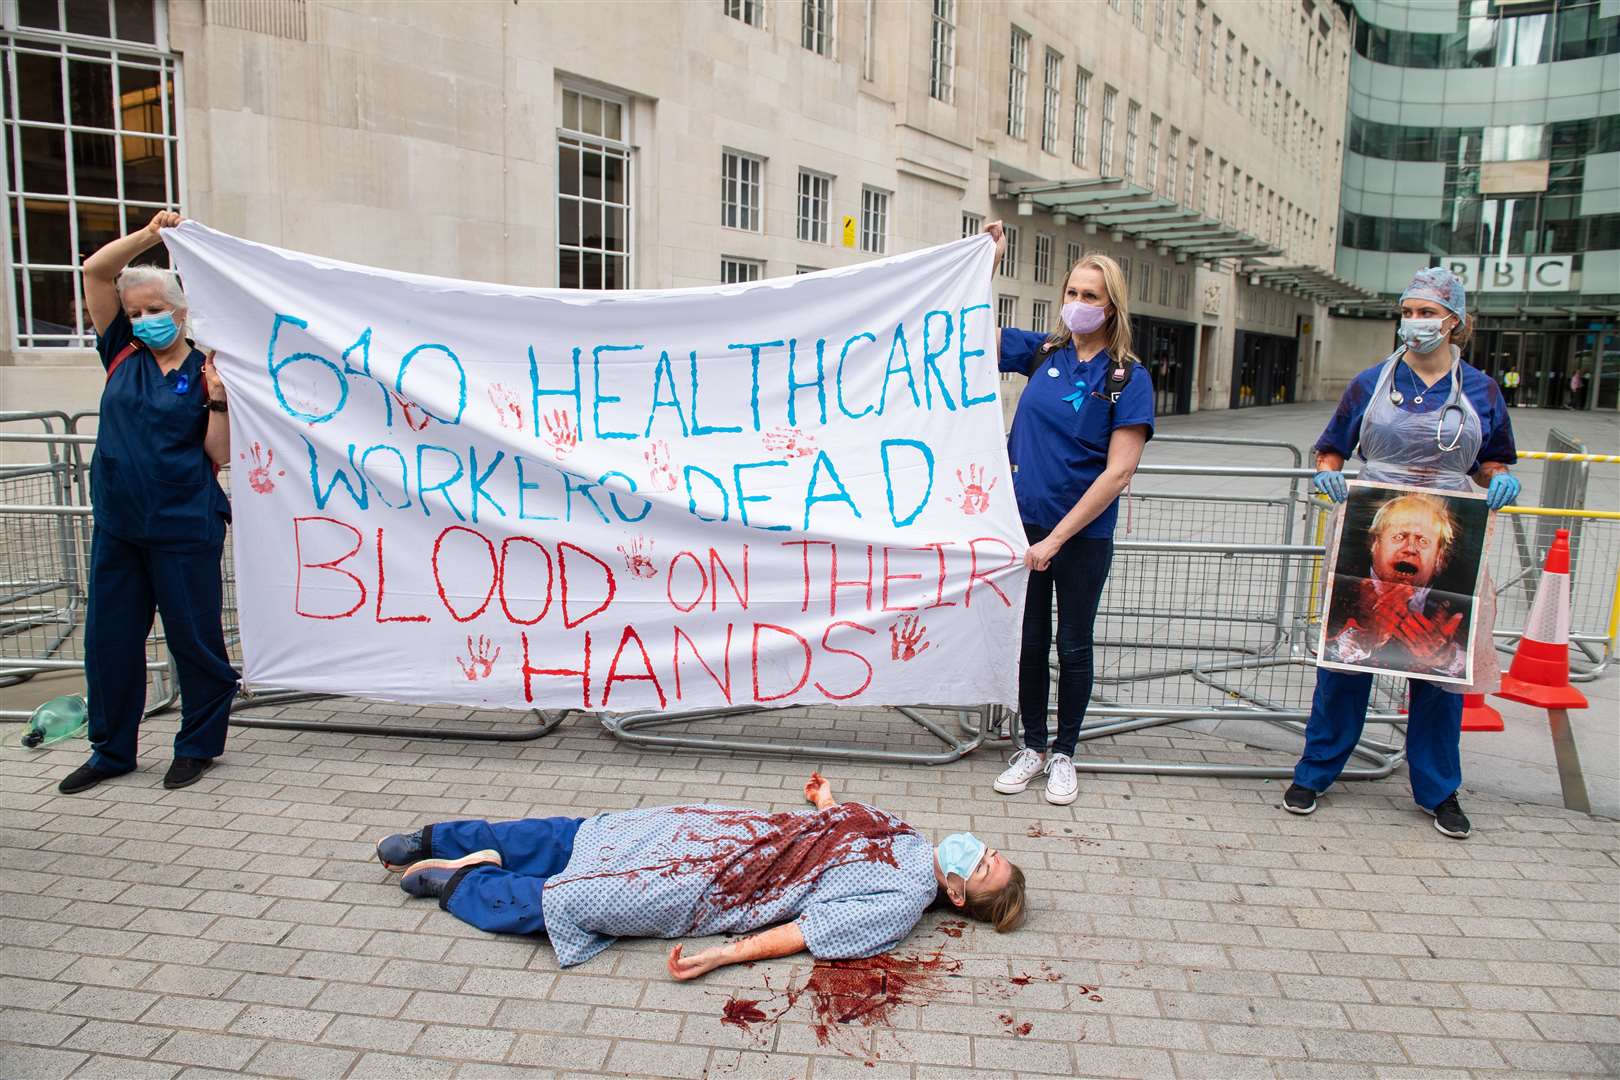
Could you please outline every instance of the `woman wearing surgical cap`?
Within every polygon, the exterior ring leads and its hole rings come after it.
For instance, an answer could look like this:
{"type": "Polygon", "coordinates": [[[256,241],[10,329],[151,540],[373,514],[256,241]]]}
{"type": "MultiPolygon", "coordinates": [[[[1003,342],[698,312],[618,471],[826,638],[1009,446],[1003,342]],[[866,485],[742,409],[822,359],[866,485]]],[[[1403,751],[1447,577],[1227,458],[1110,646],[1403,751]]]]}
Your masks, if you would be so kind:
{"type": "MultiPolygon", "coordinates": [[[[1341,504],[1349,494],[1341,468],[1352,451],[1361,458],[1361,480],[1458,492],[1485,487],[1491,511],[1513,503],[1521,486],[1507,469],[1518,460],[1505,401],[1493,379],[1460,359],[1473,327],[1461,281],[1442,267],[1420,269],[1400,298],[1399,346],[1391,356],[1362,372],[1351,383],[1316,445],[1315,488],[1341,504]]],[[[1494,592],[1487,579],[1477,601],[1473,687],[1410,679],[1411,698],[1407,729],[1407,758],[1413,798],[1445,836],[1466,839],[1472,828],[1456,797],[1461,783],[1460,742],[1463,694],[1494,691],[1501,675],[1493,644],[1494,592]]],[[[1283,805],[1294,814],[1312,814],[1319,796],[1339,776],[1364,729],[1373,675],[1318,668],[1304,751],[1283,805]]]]}

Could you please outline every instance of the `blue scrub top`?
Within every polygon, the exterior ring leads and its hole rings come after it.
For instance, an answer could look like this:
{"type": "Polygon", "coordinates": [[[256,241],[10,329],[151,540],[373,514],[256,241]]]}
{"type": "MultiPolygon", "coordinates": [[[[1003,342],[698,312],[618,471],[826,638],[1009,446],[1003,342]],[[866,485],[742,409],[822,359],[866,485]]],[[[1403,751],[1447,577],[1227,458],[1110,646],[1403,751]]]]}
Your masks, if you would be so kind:
{"type": "MultiPolygon", "coordinates": [[[[1470,474],[1485,461],[1512,465],[1518,460],[1507,406],[1500,389],[1490,377],[1467,363],[1461,363],[1462,391],[1481,418],[1482,442],[1470,474]]],[[[1347,388],[1328,424],[1314,446],[1316,452],[1333,452],[1349,458],[1357,447],[1361,425],[1385,362],[1381,362],[1359,373],[1347,388]]],[[[1398,409],[1415,414],[1435,412],[1443,408],[1451,389],[1451,376],[1449,372],[1431,387],[1424,390],[1422,381],[1402,362],[1397,365],[1395,382],[1404,399],[1398,409]],[[1411,400],[1420,393],[1424,400],[1420,405],[1411,400]]]]}
{"type": "MultiPolygon", "coordinates": [[[[95,525],[133,544],[172,549],[199,548],[221,544],[231,509],[203,447],[208,420],[202,353],[193,348],[179,367],[164,375],[150,349],[141,344],[112,371],[102,394],[97,442],[91,469],[91,489],[95,525]]],[[[134,339],[129,317],[121,310],[96,343],[104,368],[134,339]]]]}
{"type": "MultiPolygon", "coordinates": [[[[1010,328],[1001,330],[999,370],[1026,375],[1030,379],[1019,400],[1008,441],[1009,456],[1015,468],[1014,489],[1023,522],[1049,530],[1068,514],[1106,467],[1109,442],[1114,428],[1144,424],[1151,439],[1154,422],[1152,380],[1143,365],[1136,364],[1117,402],[1110,403],[1105,396],[1108,367],[1112,362],[1106,350],[1081,363],[1071,343],[1040,357],[1037,353],[1046,335],[1010,328]]],[[[1112,537],[1118,510],[1117,498],[1077,535],[1088,538],[1112,537]]]]}

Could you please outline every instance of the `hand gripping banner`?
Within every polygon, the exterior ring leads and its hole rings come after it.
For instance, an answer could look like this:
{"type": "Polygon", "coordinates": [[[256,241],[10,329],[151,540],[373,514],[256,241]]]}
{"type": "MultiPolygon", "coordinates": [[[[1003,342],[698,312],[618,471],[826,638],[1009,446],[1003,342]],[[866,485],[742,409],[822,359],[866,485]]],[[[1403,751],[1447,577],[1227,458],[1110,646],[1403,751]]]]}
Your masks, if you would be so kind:
{"type": "Polygon", "coordinates": [[[189,222],[164,234],[187,291],[198,345],[215,351],[230,400],[235,561],[245,678],[251,685],[466,706],[630,711],[803,703],[964,705],[1013,702],[1025,583],[1024,547],[1001,425],[988,236],[806,277],[709,288],[613,293],[528,289],[390,272],[252,244],[189,222]]]}

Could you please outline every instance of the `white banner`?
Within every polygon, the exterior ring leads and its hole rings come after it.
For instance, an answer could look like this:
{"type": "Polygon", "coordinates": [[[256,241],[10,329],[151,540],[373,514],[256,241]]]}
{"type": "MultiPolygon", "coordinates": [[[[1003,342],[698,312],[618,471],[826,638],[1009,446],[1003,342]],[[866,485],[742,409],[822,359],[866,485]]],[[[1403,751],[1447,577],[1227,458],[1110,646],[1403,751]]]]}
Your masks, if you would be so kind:
{"type": "Polygon", "coordinates": [[[255,685],[470,706],[557,707],[616,712],[745,704],[1012,704],[1025,586],[1023,538],[1001,426],[988,237],[803,277],[711,288],[602,294],[510,287],[396,273],[278,250],[187,223],[164,234],[185,283],[198,345],[213,349],[230,398],[235,565],[246,681],[255,685]]]}

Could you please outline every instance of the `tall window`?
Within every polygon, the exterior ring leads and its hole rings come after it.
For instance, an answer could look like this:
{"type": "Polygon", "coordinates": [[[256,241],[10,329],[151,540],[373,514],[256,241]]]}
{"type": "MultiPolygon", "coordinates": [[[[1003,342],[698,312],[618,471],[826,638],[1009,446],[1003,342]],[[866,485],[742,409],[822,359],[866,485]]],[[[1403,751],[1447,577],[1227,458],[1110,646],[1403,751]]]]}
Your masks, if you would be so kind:
{"type": "Polygon", "coordinates": [[[932,0],[931,58],[930,63],[930,97],[946,103],[952,102],[954,92],[955,28],[956,0],[932,0]]]}
{"type": "Polygon", "coordinates": [[[1126,117],[1124,161],[1123,170],[1125,179],[1134,181],[1136,177],[1138,130],[1140,107],[1135,101],[1128,101],[1126,117]]]}
{"type": "Polygon", "coordinates": [[[1196,140],[1189,137],[1187,141],[1185,182],[1183,188],[1183,205],[1190,210],[1199,209],[1195,192],[1198,163],[1198,144],[1196,140]]]}
{"type": "Polygon", "coordinates": [[[1005,241],[1002,258],[999,264],[998,271],[1002,276],[1011,277],[1016,277],[1019,258],[1019,229],[1014,226],[1003,226],[1005,241]]]}
{"type": "Polygon", "coordinates": [[[762,183],[763,159],[731,151],[724,151],[722,157],[722,223],[724,227],[757,232],[762,228],[762,183]]]}
{"type": "Polygon", "coordinates": [[[1083,68],[1077,68],[1074,112],[1072,161],[1076,165],[1085,165],[1085,147],[1088,134],[1089,118],[1089,93],[1091,74],[1083,68]]]}
{"type": "Polygon", "coordinates": [[[629,230],[631,222],[631,159],[626,103],[585,91],[563,90],[563,123],[558,138],[558,283],[561,288],[610,289],[629,288],[632,280],[629,230]]]}
{"type": "Polygon", "coordinates": [[[1007,134],[1016,138],[1024,138],[1026,127],[1026,102],[1030,35],[1014,26],[1011,31],[1009,62],[1007,130],[1007,134]]]}
{"type": "Polygon", "coordinates": [[[1115,124],[1114,116],[1117,92],[1114,88],[1105,84],[1103,93],[1099,156],[1099,171],[1102,176],[1107,177],[1111,175],[1113,161],[1115,124]]]}
{"type": "Polygon", "coordinates": [[[1203,180],[1200,196],[1200,211],[1220,221],[1222,215],[1218,203],[1212,202],[1215,198],[1215,190],[1213,186],[1214,162],[1215,158],[1214,151],[1206,149],[1204,153],[1204,163],[1203,180]]]}
{"type": "Polygon", "coordinates": [[[832,56],[833,38],[834,0],[802,0],[801,44],[806,49],[823,56],[832,56]]]}
{"type": "Polygon", "coordinates": [[[1260,96],[1256,98],[1256,102],[1259,125],[1262,134],[1269,134],[1270,128],[1271,100],[1271,77],[1268,70],[1260,84],[1260,96]]]}
{"type": "Polygon", "coordinates": [[[1206,5],[1202,0],[1196,0],[1194,7],[1192,26],[1192,46],[1190,58],[1190,66],[1194,79],[1198,77],[1203,59],[1204,47],[1204,28],[1206,5]]]}
{"type": "Polygon", "coordinates": [[[799,177],[796,238],[810,242],[824,244],[829,242],[829,217],[831,176],[800,169],[799,177]]]}
{"type": "Polygon", "coordinates": [[[962,238],[978,235],[983,230],[984,220],[983,215],[963,212],[962,217],[962,238]]]}
{"type": "Polygon", "coordinates": [[[760,280],[763,276],[764,264],[759,260],[722,256],[721,261],[721,283],[728,284],[750,282],[760,280]]]}
{"type": "MultiPolygon", "coordinates": [[[[92,346],[95,332],[81,303],[80,261],[108,241],[146,225],[157,210],[181,208],[174,59],[159,50],[151,2],[68,4],[66,31],[101,39],[96,49],[42,39],[0,39],[4,93],[3,131],[9,164],[6,196],[12,227],[12,277],[9,286],[16,315],[17,346],[25,348],[92,346]]],[[[63,30],[57,4],[24,4],[18,18],[26,25],[49,31],[63,30]]],[[[167,265],[167,250],[160,244],[138,260],[167,265]]]]}
{"type": "Polygon", "coordinates": [[[1050,301],[1044,300],[1033,300],[1031,307],[1031,326],[1038,331],[1050,330],[1052,321],[1050,312],[1051,308],[1050,301]]]}
{"type": "Polygon", "coordinates": [[[862,190],[862,208],[859,238],[861,251],[874,254],[884,254],[887,249],[887,228],[889,212],[889,193],[866,185],[862,190]]]}
{"type": "Polygon", "coordinates": [[[1165,39],[1168,16],[1168,0],[1155,0],[1154,43],[1162,47],[1165,43],[1165,39]]]}
{"type": "Polygon", "coordinates": [[[1248,50],[1246,46],[1240,46],[1238,66],[1236,70],[1235,101],[1235,108],[1241,114],[1245,108],[1245,85],[1247,80],[1248,58],[1248,50]]]}
{"type": "Polygon", "coordinates": [[[1059,116],[1062,56],[1049,48],[1045,53],[1041,147],[1044,152],[1055,153],[1058,145],[1058,120],[1059,116]]]}
{"type": "Polygon", "coordinates": [[[1250,81],[1249,106],[1251,114],[1258,112],[1261,108],[1260,82],[1261,76],[1261,65],[1257,56],[1250,65],[1249,83],[1250,81]]]}
{"type": "Polygon", "coordinates": [[[1173,37],[1173,50],[1176,58],[1180,59],[1184,56],[1186,23],[1186,0],[1175,0],[1175,17],[1173,37]]]}
{"type": "Polygon", "coordinates": [[[1217,89],[1220,70],[1219,55],[1222,39],[1222,20],[1217,16],[1211,15],[1211,28],[1208,44],[1208,84],[1212,91],[1217,89]]]}
{"type": "Polygon", "coordinates": [[[1047,285],[1052,284],[1052,260],[1054,241],[1050,235],[1037,234],[1035,238],[1034,253],[1034,280],[1036,284],[1047,285]]]}
{"type": "Polygon", "coordinates": [[[1016,296],[998,295],[997,300],[997,324],[999,329],[1015,328],[1017,324],[1017,300],[1016,296]]]}
{"type": "Polygon", "coordinates": [[[1066,261],[1063,268],[1066,276],[1082,256],[1082,249],[1080,243],[1073,241],[1066,242],[1066,261]]]}
{"type": "Polygon", "coordinates": [[[1132,0],[1132,19],[1134,27],[1139,30],[1144,29],[1145,0],[1132,0]]]}
{"type": "Polygon", "coordinates": [[[1223,97],[1229,102],[1233,101],[1236,75],[1235,63],[1236,41],[1235,36],[1231,31],[1227,31],[1225,39],[1223,97]]]}
{"type": "Polygon", "coordinates": [[[1179,129],[1172,126],[1169,131],[1169,137],[1166,168],[1164,175],[1164,194],[1167,199],[1175,202],[1179,175],[1179,145],[1181,136],[1179,129]]]}
{"type": "Polygon", "coordinates": [[[728,16],[755,27],[762,27],[764,23],[765,0],[723,0],[724,13],[728,16]]]}
{"type": "Polygon", "coordinates": [[[1227,188],[1227,180],[1228,166],[1225,159],[1221,159],[1217,176],[1218,183],[1217,198],[1215,209],[1215,217],[1224,224],[1232,224],[1228,211],[1227,188]]]}
{"type": "Polygon", "coordinates": [[[1153,265],[1145,260],[1140,263],[1136,277],[1136,283],[1138,287],[1137,297],[1140,302],[1151,302],[1151,297],[1153,270],[1153,265]]]}
{"type": "Polygon", "coordinates": [[[1156,189],[1158,182],[1158,173],[1161,127],[1161,118],[1155,114],[1150,116],[1148,154],[1146,166],[1145,185],[1150,191],[1156,189]]]}

